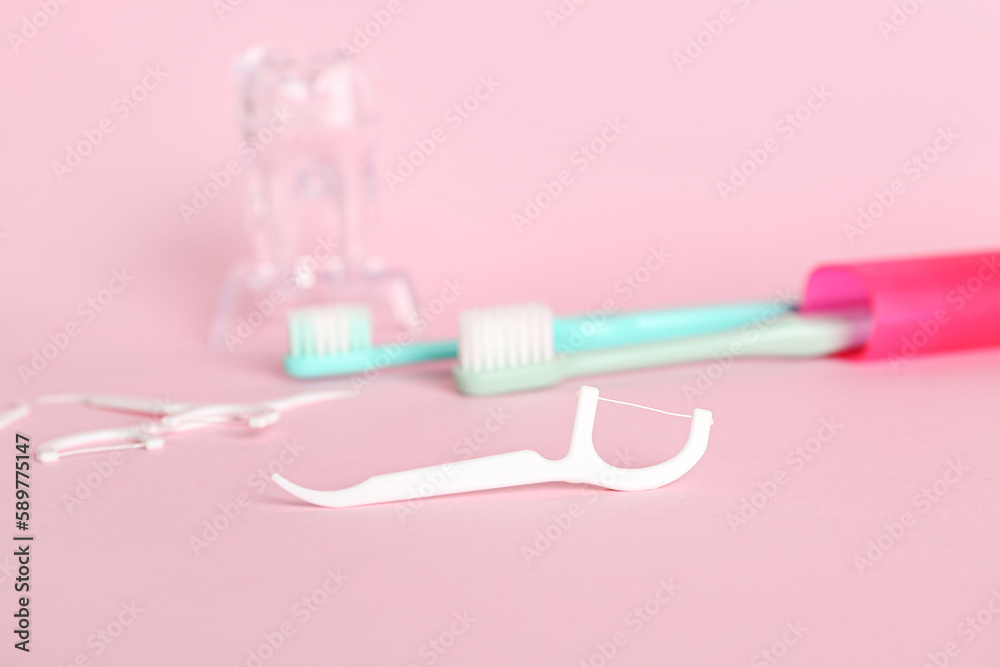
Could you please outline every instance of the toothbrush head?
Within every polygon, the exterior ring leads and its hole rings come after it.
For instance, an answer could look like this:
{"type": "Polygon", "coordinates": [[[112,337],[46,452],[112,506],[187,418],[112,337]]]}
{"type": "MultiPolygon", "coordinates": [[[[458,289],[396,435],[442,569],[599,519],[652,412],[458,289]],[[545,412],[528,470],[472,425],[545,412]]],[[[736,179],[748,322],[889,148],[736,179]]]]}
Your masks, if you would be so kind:
{"type": "Polygon", "coordinates": [[[487,395],[543,388],[554,385],[562,379],[556,356],[554,338],[554,317],[551,310],[543,304],[531,303],[465,311],[459,315],[458,362],[453,371],[458,389],[463,393],[473,395],[487,395]]]}
{"type": "Polygon", "coordinates": [[[297,377],[316,377],[324,375],[358,372],[366,369],[372,344],[371,337],[371,321],[368,309],[362,305],[337,305],[305,307],[288,313],[288,330],[289,352],[285,360],[285,367],[288,373],[297,377]]]}
{"type": "Polygon", "coordinates": [[[387,367],[421,363],[456,357],[456,342],[446,340],[412,341],[412,332],[401,333],[396,341],[377,346],[373,344],[371,318],[367,307],[352,305],[333,305],[292,311],[288,318],[290,347],[284,363],[286,372],[293,377],[308,378],[343,376],[380,370],[387,367]]]}

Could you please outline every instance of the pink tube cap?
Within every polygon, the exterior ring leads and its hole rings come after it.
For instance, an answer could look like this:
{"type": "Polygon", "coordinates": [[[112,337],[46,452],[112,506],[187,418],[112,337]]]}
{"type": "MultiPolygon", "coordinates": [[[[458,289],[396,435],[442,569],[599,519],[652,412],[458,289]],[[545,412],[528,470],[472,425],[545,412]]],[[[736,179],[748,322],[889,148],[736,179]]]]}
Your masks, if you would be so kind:
{"type": "Polygon", "coordinates": [[[835,309],[867,307],[871,316],[871,331],[867,344],[850,355],[855,357],[905,359],[924,353],[1000,345],[1000,251],[986,251],[975,254],[822,266],[814,270],[809,278],[801,308],[803,312],[817,312],[835,309]]]}

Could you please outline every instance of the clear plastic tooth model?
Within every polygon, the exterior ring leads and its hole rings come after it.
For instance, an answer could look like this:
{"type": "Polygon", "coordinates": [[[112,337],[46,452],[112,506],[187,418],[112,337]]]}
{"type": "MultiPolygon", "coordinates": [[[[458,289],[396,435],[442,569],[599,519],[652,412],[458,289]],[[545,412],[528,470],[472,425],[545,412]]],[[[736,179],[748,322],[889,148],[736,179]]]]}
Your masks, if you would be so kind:
{"type": "Polygon", "coordinates": [[[238,149],[240,162],[245,162],[248,182],[246,222],[253,255],[234,269],[223,290],[213,328],[213,342],[233,350],[249,342],[270,342],[283,333],[286,309],[310,305],[336,303],[359,305],[369,309],[376,341],[409,328],[418,321],[413,285],[404,273],[386,269],[384,260],[366,251],[366,231],[375,220],[375,178],[374,155],[379,119],[371,82],[363,67],[334,50],[300,62],[280,50],[254,48],[237,61],[241,133],[244,138],[238,149]]]}

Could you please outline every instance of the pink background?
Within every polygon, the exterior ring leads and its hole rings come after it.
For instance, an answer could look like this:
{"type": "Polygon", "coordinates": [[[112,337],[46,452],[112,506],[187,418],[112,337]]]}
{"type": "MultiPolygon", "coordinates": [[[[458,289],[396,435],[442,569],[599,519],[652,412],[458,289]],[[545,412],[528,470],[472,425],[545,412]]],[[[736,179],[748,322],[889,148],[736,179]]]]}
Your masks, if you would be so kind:
{"type": "MultiPolygon", "coordinates": [[[[491,408],[511,415],[480,453],[530,448],[558,457],[568,443],[576,385],[535,394],[469,400],[455,394],[445,366],[384,374],[355,401],[294,412],[266,433],[218,432],[175,438],[159,453],[132,452],[72,514],[62,502],[107,456],[80,457],[33,469],[33,651],[29,657],[11,649],[12,557],[0,558],[3,664],[68,665],[81,654],[95,665],[245,665],[263,636],[289,621],[296,631],[264,665],[430,665],[426,646],[466,610],[475,620],[434,665],[602,664],[598,645],[626,636],[608,664],[770,664],[758,652],[782,641],[788,622],[809,628],[779,661],[784,665],[921,664],[956,641],[955,666],[994,665],[1000,652],[1000,617],[970,635],[959,628],[1000,590],[998,351],[918,359],[904,365],[739,360],[695,402],[716,414],[708,454],[687,477],[659,492],[620,494],[553,485],[429,501],[404,521],[391,505],[342,511],[314,509],[247,480],[293,437],[303,449],[284,473],[304,485],[332,489],[383,472],[461,458],[453,444],[483,425],[491,408]],[[197,556],[187,540],[242,493],[251,504],[197,556]],[[917,522],[863,575],[853,561],[906,512],[917,522]],[[746,526],[733,533],[726,518],[780,470],[789,476],[746,526]],[[133,599],[144,611],[99,657],[87,641],[133,599]],[[331,567],[350,578],[305,624],[292,606],[321,586],[331,567]],[[576,501],[585,509],[530,565],[521,551],[576,501]],[[843,426],[812,460],[797,469],[787,459],[831,418],[843,426]],[[969,468],[925,514],[913,498],[944,476],[951,460],[969,468]],[[662,606],[653,597],[662,578],[682,588],[662,606]],[[658,611],[637,627],[626,615],[647,603],[658,611]]],[[[622,306],[623,310],[798,293],[809,267],[821,261],[1000,247],[995,191],[1000,140],[998,5],[984,0],[927,3],[886,39],[877,24],[893,14],[892,1],[711,3],[589,2],[553,30],[545,15],[559,3],[401,2],[401,10],[364,51],[379,68],[385,123],[380,158],[387,169],[442,122],[442,114],[491,75],[501,86],[409,179],[385,197],[376,242],[393,264],[409,270],[425,303],[454,278],[467,287],[455,307],[431,326],[433,335],[452,335],[458,308],[539,299],[567,314],[597,307],[660,245],[671,259],[622,306]],[[510,221],[610,118],[620,118],[627,129],[523,234],[510,221]],[[779,150],[725,202],[715,184],[772,137],[779,150]],[[844,227],[898,178],[907,190],[864,234],[850,241],[844,227]],[[942,127],[959,138],[918,180],[906,180],[903,163],[932,144],[942,127]],[[672,57],[725,9],[732,21],[682,72],[672,57]],[[822,85],[832,96],[788,139],[775,126],[822,85]]],[[[222,277],[249,248],[240,227],[242,176],[188,226],[177,209],[238,151],[232,58],[254,43],[284,44],[301,55],[348,40],[389,3],[244,2],[222,17],[206,0],[180,3],[71,2],[16,50],[6,37],[0,69],[3,84],[0,271],[5,297],[0,394],[14,401],[67,390],[198,401],[262,400],[301,388],[279,372],[280,349],[260,356],[209,350],[205,335],[222,277]],[[23,383],[16,369],[69,322],[82,322],[76,307],[123,267],[136,278],[38,377],[23,383]],[[114,131],[61,183],[51,165],[105,117],[114,117],[114,131]],[[112,103],[157,65],[169,75],[126,119],[112,115],[112,103]]],[[[663,458],[685,435],[672,421],[604,405],[596,432],[608,457],[627,449],[643,465],[663,458]]],[[[608,397],[683,411],[691,407],[682,390],[710,367],[693,365],[589,379],[608,397]]],[[[42,405],[19,428],[37,443],[75,430],[135,422],[130,417],[42,405]]],[[[6,35],[39,10],[35,0],[10,0],[0,12],[6,35]]],[[[14,435],[9,429],[1,479],[11,489],[14,435]]]]}

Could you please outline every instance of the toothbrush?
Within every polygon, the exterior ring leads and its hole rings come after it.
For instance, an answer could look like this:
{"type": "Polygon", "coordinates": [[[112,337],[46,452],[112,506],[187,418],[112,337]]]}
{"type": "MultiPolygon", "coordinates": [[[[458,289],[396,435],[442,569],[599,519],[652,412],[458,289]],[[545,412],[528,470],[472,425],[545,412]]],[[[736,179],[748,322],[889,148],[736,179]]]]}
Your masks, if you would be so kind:
{"type": "MultiPolygon", "coordinates": [[[[763,315],[784,312],[790,306],[779,302],[751,302],[599,316],[588,315],[556,319],[548,307],[537,303],[505,306],[477,312],[476,327],[483,327],[478,336],[486,340],[496,338],[515,339],[538,332],[548,336],[547,343],[559,352],[593,350],[677,338],[738,327],[759,320],[763,315]]],[[[336,305],[295,310],[288,317],[289,353],[285,360],[287,374],[301,378],[309,378],[359,373],[374,367],[378,368],[458,357],[459,341],[447,340],[378,346],[372,346],[370,315],[365,307],[351,305],[336,305]]]]}
{"type": "Polygon", "coordinates": [[[296,378],[311,378],[359,373],[370,369],[450,358],[455,357],[456,345],[455,341],[435,341],[379,346],[373,346],[371,338],[371,319],[367,307],[352,305],[335,305],[297,309],[288,314],[289,352],[284,361],[286,372],[296,378]]]}
{"type": "Polygon", "coordinates": [[[533,328],[520,337],[490,335],[489,327],[483,325],[484,313],[463,313],[460,322],[459,360],[453,372],[459,391],[471,395],[488,395],[532,390],[553,386],[568,378],[658,366],[708,360],[726,354],[765,357],[805,357],[824,356],[853,349],[863,344],[868,334],[868,317],[862,312],[847,312],[836,315],[803,315],[791,312],[778,316],[771,325],[636,345],[559,355],[543,328],[533,328]]]}
{"type": "Polygon", "coordinates": [[[485,324],[489,316],[483,313],[464,313],[460,321],[459,363],[454,370],[457,387],[465,394],[482,395],[536,389],[553,385],[565,378],[668,364],[702,361],[726,354],[765,357],[811,357],[850,352],[849,357],[887,359],[895,368],[919,354],[1000,345],[1000,263],[994,250],[971,254],[824,265],[811,272],[801,304],[794,309],[758,326],[658,342],[558,356],[550,341],[550,333],[523,321],[500,327],[485,324]],[[496,331],[518,332],[518,336],[498,335],[496,331]]]}

